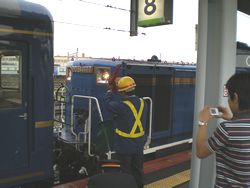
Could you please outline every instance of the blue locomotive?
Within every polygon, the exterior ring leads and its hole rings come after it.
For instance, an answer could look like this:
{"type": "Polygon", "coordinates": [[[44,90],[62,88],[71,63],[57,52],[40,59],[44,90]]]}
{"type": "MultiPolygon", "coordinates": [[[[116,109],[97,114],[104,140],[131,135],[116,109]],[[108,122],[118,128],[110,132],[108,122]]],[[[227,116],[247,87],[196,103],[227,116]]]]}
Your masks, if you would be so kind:
{"type": "MultiPolygon", "coordinates": [[[[149,104],[150,110],[148,117],[148,124],[146,132],[148,138],[145,147],[144,154],[154,154],[167,148],[184,143],[191,143],[192,139],[194,104],[195,76],[195,65],[173,64],[163,63],[155,61],[155,57],[147,61],[124,60],[108,59],[98,59],[88,58],[71,62],[67,67],[67,80],[65,86],[56,91],[56,98],[61,98],[64,106],[61,110],[65,110],[65,113],[60,113],[56,119],[57,123],[61,121],[61,126],[55,126],[56,145],[60,151],[56,157],[56,164],[60,172],[60,181],[67,181],[75,177],[80,176],[79,171],[84,176],[91,174],[94,169],[95,157],[100,154],[99,139],[99,129],[103,126],[101,122],[112,124],[110,120],[110,115],[107,110],[104,100],[105,93],[110,79],[114,79],[114,74],[117,79],[122,76],[127,75],[132,76],[136,83],[136,95],[140,97],[144,97],[149,104]],[[68,160],[76,162],[69,164],[64,162],[68,160]]],[[[102,139],[101,143],[105,142],[106,146],[100,151],[106,153],[107,157],[112,158],[112,145],[109,140],[102,139]]],[[[109,132],[108,136],[112,138],[112,133],[109,132]]]]}
{"type": "Polygon", "coordinates": [[[149,114],[149,118],[152,117],[152,125],[148,125],[148,133],[150,132],[150,137],[151,141],[150,148],[176,141],[190,138],[192,132],[194,101],[195,75],[195,65],[187,65],[167,64],[150,61],[116,60],[98,59],[85,59],[71,62],[67,69],[66,98],[66,124],[62,132],[61,138],[70,141],[76,141],[76,137],[78,137],[78,141],[89,136],[94,140],[96,133],[96,126],[99,121],[104,121],[109,119],[104,101],[104,97],[107,87],[109,78],[116,72],[118,78],[125,75],[128,75],[134,78],[137,84],[136,91],[136,95],[143,97],[147,97],[154,110],[149,114]],[[91,135],[85,133],[90,128],[80,124],[88,120],[90,114],[92,115],[91,124],[91,135]],[[80,132],[82,132],[82,136],[76,136],[80,132]],[[83,127],[79,131],[77,127],[83,127]],[[88,101],[92,102],[90,107],[88,101]],[[74,125],[69,127],[68,125],[74,125]]]}
{"type": "Polygon", "coordinates": [[[7,1],[0,1],[0,120],[1,124],[0,143],[1,152],[0,159],[0,187],[6,187],[44,180],[49,180],[53,175],[52,165],[53,161],[53,62],[53,27],[51,14],[44,8],[38,5],[23,1],[11,0],[7,1]]]}

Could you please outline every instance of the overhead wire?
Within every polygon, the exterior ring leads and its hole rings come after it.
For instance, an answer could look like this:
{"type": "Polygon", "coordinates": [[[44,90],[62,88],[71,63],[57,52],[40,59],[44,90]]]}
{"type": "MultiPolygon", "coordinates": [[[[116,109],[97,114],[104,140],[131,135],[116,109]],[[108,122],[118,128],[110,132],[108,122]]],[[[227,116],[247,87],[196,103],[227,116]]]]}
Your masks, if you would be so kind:
{"type": "MultiPolygon", "coordinates": [[[[58,21],[55,20],[52,22],[56,23],[70,25],[78,26],[83,27],[87,27],[97,29],[107,30],[111,31],[124,32],[128,33],[131,31],[122,29],[117,29],[109,27],[104,27],[89,25],[74,23],[70,22],[58,21]]],[[[138,32],[138,34],[142,35],[146,35],[146,33],[144,32],[138,32]]]]}
{"type": "MultiPolygon", "coordinates": [[[[112,31],[123,32],[130,33],[130,31],[128,30],[121,29],[117,29],[109,27],[102,27],[89,25],[74,23],[70,22],[58,21],[54,20],[54,23],[56,23],[70,25],[85,27],[93,28],[98,29],[108,30],[112,31]]],[[[84,3],[91,4],[104,7],[106,8],[110,8],[119,10],[128,12],[132,12],[130,10],[123,8],[118,7],[111,5],[104,4],[93,2],[88,1],[84,0],[77,0],[84,3]]],[[[139,35],[146,35],[146,33],[144,32],[138,32],[139,35]]],[[[58,0],[61,1],[63,0],[58,0]]]]}
{"type": "Polygon", "coordinates": [[[106,4],[97,3],[95,2],[91,2],[84,0],[78,0],[81,2],[85,3],[92,4],[105,7],[107,8],[118,9],[116,10],[126,11],[130,12],[130,10],[118,7],[106,4]]]}

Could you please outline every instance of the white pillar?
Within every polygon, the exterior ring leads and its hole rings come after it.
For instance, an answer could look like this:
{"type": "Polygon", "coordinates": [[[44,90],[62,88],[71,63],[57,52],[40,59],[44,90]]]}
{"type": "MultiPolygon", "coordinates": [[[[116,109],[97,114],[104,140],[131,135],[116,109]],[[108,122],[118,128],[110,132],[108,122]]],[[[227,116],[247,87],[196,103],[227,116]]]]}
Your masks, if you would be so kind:
{"type": "MultiPolygon", "coordinates": [[[[235,72],[236,56],[236,30],[237,8],[237,1],[233,0],[199,0],[199,10],[198,33],[198,48],[196,81],[195,104],[193,138],[193,143],[191,169],[191,179],[189,187],[192,188],[211,188],[214,186],[215,174],[215,156],[213,155],[205,159],[201,160],[196,157],[196,147],[197,119],[198,112],[202,109],[204,105],[227,105],[227,100],[223,96],[223,87],[228,78],[235,72]]],[[[209,124],[208,131],[209,136],[215,129],[218,122],[214,120],[209,124]]]]}

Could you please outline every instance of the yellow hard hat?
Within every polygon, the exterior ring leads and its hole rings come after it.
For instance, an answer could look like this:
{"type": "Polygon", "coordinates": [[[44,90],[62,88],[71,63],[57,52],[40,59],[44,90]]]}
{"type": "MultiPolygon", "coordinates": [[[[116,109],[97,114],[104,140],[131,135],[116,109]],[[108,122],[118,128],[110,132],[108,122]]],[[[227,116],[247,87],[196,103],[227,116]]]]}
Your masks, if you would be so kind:
{"type": "Polygon", "coordinates": [[[128,92],[134,90],[136,85],[134,79],[128,76],[123,76],[125,77],[120,78],[117,84],[117,87],[119,92],[123,91],[128,92]]]}

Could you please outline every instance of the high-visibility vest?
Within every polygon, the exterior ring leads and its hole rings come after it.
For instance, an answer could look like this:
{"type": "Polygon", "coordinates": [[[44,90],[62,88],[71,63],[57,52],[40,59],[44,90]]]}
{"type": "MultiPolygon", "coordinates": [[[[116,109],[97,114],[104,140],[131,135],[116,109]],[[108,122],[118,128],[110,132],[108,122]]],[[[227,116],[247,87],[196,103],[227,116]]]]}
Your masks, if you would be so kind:
{"type": "Polygon", "coordinates": [[[144,132],[142,124],[140,119],[143,111],[144,106],[144,102],[143,99],[140,99],[140,105],[139,112],[137,112],[137,111],[133,104],[129,101],[123,101],[124,104],[128,105],[128,106],[131,110],[135,118],[135,121],[133,126],[130,132],[131,133],[126,133],[122,131],[117,128],[115,130],[116,133],[120,136],[128,138],[137,138],[144,135],[144,132]],[[139,132],[136,133],[137,128],[139,128],[139,132]]]}

